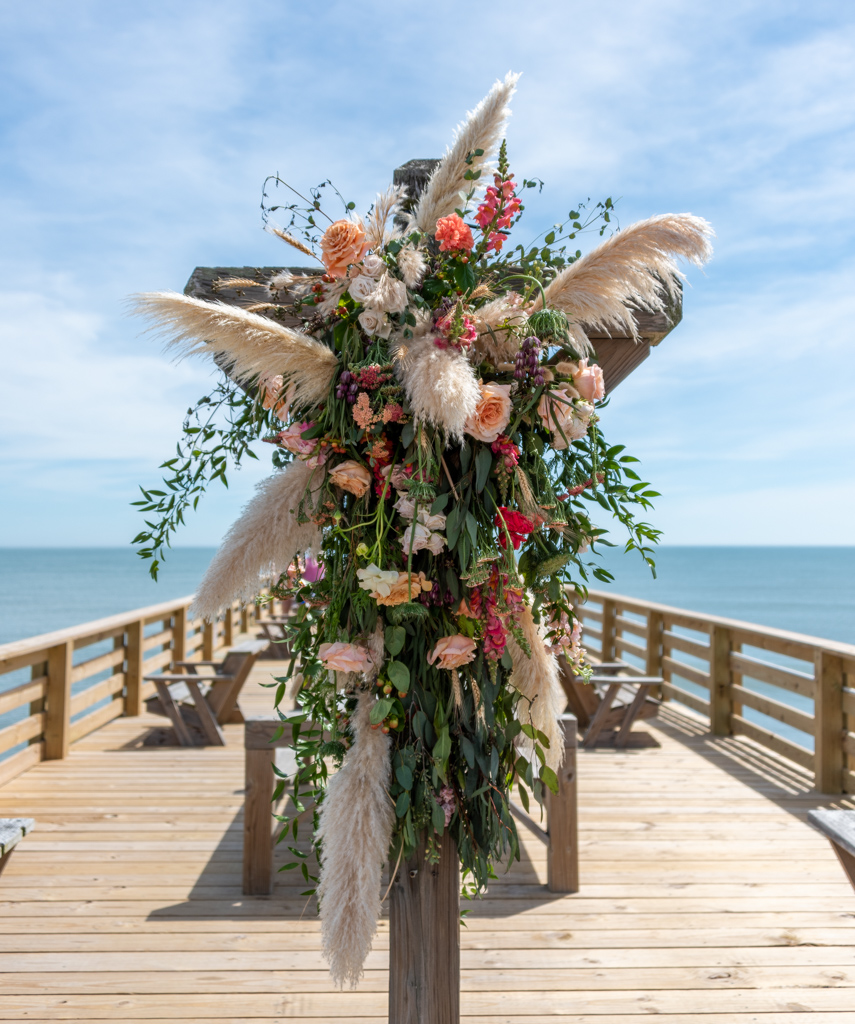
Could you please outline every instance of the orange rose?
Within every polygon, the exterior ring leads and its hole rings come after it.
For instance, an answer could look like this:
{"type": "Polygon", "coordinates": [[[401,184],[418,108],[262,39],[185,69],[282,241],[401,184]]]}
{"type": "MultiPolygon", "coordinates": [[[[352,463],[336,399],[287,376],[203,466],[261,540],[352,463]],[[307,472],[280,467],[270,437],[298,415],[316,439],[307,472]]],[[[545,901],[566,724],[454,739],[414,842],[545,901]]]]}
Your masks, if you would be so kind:
{"type": "Polygon", "coordinates": [[[501,385],[500,384],[480,384],[481,396],[474,412],[467,420],[464,427],[465,431],[482,442],[494,442],[509,423],[512,406],[510,396],[511,385],[501,385]]]}
{"type": "Polygon", "coordinates": [[[370,472],[365,466],[354,460],[347,460],[334,467],[330,472],[330,480],[334,485],[342,488],[358,497],[362,497],[367,491],[370,485],[372,477],[370,472]]]}
{"type": "Polygon", "coordinates": [[[361,222],[343,219],[335,222],[327,228],[321,240],[322,260],[329,274],[334,277],[345,278],[348,266],[361,260],[368,248],[365,239],[365,231],[361,222]]]}
{"type": "Polygon", "coordinates": [[[438,667],[444,669],[455,669],[474,660],[475,656],[476,642],[462,634],[442,637],[437,643],[428,658],[428,663],[433,664],[438,658],[439,662],[438,667]]]}
{"type": "Polygon", "coordinates": [[[398,579],[391,587],[388,595],[382,595],[379,591],[371,594],[376,601],[378,605],[393,606],[405,603],[417,598],[422,591],[429,592],[433,586],[432,581],[425,579],[425,573],[413,574],[411,587],[407,572],[399,572],[398,579]]]}

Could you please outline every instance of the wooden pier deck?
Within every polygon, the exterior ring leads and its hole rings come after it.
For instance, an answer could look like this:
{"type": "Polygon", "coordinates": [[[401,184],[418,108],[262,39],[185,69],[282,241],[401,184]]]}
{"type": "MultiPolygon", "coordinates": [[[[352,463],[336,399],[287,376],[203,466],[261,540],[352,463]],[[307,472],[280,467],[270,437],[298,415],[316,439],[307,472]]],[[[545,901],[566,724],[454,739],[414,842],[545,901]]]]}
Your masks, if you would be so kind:
{"type": "MultiPolygon", "coordinates": [[[[626,752],[605,748],[579,752],[579,776],[582,890],[573,896],[556,896],[545,890],[546,852],[539,839],[521,828],[525,860],[495,882],[485,900],[475,903],[462,934],[462,1013],[466,1024],[613,1024],[634,1024],[655,1015],[662,1024],[794,1024],[809,1013],[811,1024],[851,1024],[855,1019],[855,898],[828,844],[804,822],[809,808],[853,803],[816,796],[808,774],[741,738],[712,737],[697,720],[665,706],[658,722],[645,723],[638,741],[626,752]]],[[[165,720],[145,716],[116,719],[74,744],[67,760],[44,761],[0,788],[0,815],[36,817],[38,823],[0,875],[0,1020],[218,1021],[351,1021],[376,1024],[386,1020],[388,927],[384,920],[358,991],[335,991],[320,953],[318,920],[290,875],[280,875],[272,898],[244,897],[241,891],[243,756],[240,726],[226,726],[227,748],[142,747],[142,737],[165,720]]],[[[250,711],[269,709],[270,692],[258,686],[276,665],[261,662],[241,702],[250,711]]]]}

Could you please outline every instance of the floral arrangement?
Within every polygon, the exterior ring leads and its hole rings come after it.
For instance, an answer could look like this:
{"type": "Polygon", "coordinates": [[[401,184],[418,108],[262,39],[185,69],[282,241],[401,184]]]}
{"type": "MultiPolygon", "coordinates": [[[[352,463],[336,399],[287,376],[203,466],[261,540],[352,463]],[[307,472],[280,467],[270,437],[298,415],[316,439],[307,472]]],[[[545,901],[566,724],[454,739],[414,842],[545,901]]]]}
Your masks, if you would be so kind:
{"type": "MultiPolygon", "coordinates": [[[[558,718],[564,708],[558,657],[569,671],[584,672],[584,650],[568,591],[583,593],[588,577],[610,578],[589,556],[606,532],[590,516],[597,506],[628,530],[626,545],[650,562],[657,531],[637,517],[656,495],[632,468],[637,460],[604,438],[599,422],[605,383],[582,324],[636,334],[632,309],[664,310],[679,287],[676,257],[700,264],[710,256],[710,225],[691,214],[658,216],[615,233],[586,255],[568,253],[566,242],[584,228],[581,213],[534,245],[512,247],[510,237],[524,211],[524,189],[511,175],[503,133],[517,76],[509,75],[469,114],[414,207],[401,186],[381,193],[367,217],[325,218],[319,190],[302,206],[291,204],[291,224],[270,229],[322,264],[315,275],[280,274],[266,286],[271,300],[247,309],[170,293],[140,296],[137,307],[182,351],[214,354],[231,379],[190,413],[166,491],[144,491],[141,506],[163,517],[138,538],[147,557],[156,554],[208,478],[223,477],[228,456],[238,459],[260,435],[273,446],[277,468],[228,534],[197,593],[196,611],[211,619],[234,598],[253,600],[266,576],[275,579],[274,594],[295,598],[291,669],[300,680],[294,735],[302,766],[294,779],[294,799],[314,797],[320,877],[303,876],[317,887],[325,948],[335,980],[355,984],[375,932],[383,862],[394,869],[426,845],[428,857],[439,857],[441,836],[450,835],[474,891],[485,888],[497,859],[518,857],[518,841],[509,801],[514,786],[525,806],[556,784],[564,747],[558,718]],[[213,411],[226,408],[227,426],[213,426],[213,411]]],[[[614,210],[610,200],[598,206],[602,235],[614,210]]],[[[297,837],[297,819],[283,821],[284,835],[297,837]]]]}

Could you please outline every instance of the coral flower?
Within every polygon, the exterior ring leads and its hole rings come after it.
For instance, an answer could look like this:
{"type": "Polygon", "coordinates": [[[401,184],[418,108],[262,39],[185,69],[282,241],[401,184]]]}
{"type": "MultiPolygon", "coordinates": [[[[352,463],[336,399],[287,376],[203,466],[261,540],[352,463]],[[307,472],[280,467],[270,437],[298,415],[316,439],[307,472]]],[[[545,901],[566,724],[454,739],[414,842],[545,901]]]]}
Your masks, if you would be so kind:
{"type": "Polygon", "coordinates": [[[371,473],[365,466],[354,460],[346,460],[333,468],[330,472],[330,480],[334,485],[342,488],[358,497],[362,497],[367,491],[371,483],[371,473]]]}
{"type": "Polygon", "coordinates": [[[426,578],[423,572],[414,575],[410,578],[406,572],[400,572],[396,583],[391,586],[387,595],[377,592],[370,594],[376,601],[378,605],[389,606],[395,606],[415,600],[423,592],[431,592],[434,583],[426,578]]]}
{"type": "Polygon", "coordinates": [[[481,395],[474,412],[466,421],[464,428],[467,433],[484,443],[493,443],[509,424],[512,408],[510,396],[511,385],[489,384],[480,384],[481,395]]]}
{"type": "Polygon", "coordinates": [[[438,667],[444,669],[454,669],[471,662],[475,659],[476,642],[463,634],[458,634],[450,636],[441,637],[428,657],[428,661],[431,665],[438,660],[438,667]]]}
{"type": "Polygon", "coordinates": [[[454,213],[437,221],[435,235],[440,244],[440,251],[462,251],[468,253],[474,248],[474,240],[471,230],[458,214],[454,213]]]}
{"type": "Polygon", "coordinates": [[[327,228],[321,240],[322,260],[330,276],[344,279],[349,265],[356,263],[364,256],[368,248],[365,238],[365,230],[361,222],[344,219],[335,222],[327,228]]]}
{"type": "Polygon", "coordinates": [[[370,671],[373,666],[373,661],[369,652],[366,648],[345,642],[339,642],[331,644],[322,644],[319,648],[319,657],[329,671],[357,672],[362,673],[370,671]]]}

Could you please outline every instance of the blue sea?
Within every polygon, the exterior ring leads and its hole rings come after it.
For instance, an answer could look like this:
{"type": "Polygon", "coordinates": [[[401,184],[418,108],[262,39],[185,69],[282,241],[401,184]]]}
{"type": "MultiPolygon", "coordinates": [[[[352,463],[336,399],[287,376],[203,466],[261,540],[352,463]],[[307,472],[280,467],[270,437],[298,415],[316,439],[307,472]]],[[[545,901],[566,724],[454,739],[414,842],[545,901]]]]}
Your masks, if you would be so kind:
{"type": "MultiPolygon", "coordinates": [[[[855,644],[855,547],[686,547],[662,547],[656,555],[657,573],[655,580],[638,554],[606,549],[601,563],[616,577],[613,584],[590,583],[594,587],[682,608],[855,644]]],[[[192,594],[214,553],[214,548],[187,548],[171,551],[156,583],[149,578],[146,565],[129,549],[0,549],[0,644],[59,629],[192,594]]],[[[812,738],[746,708],[746,716],[812,750],[812,738]]],[[[814,701],[746,680],[744,685],[812,713],[814,701]]],[[[23,671],[0,677],[0,692],[25,680],[23,671]]],[[[0,728],[21,716],[16,712],[0,717],[0,728]]],[[[689,690],[703,693],[690,683],[679,683],[689,690]]],[[[84,657],[100,652],[89,647],[84,657]]],[[[787,660],[764,655],[787,665],[787,660]]]]}

